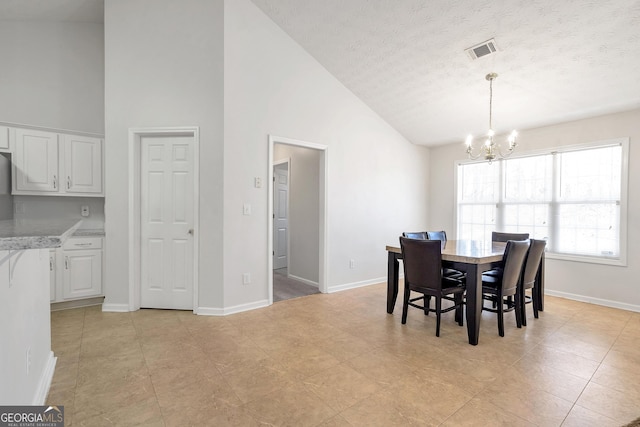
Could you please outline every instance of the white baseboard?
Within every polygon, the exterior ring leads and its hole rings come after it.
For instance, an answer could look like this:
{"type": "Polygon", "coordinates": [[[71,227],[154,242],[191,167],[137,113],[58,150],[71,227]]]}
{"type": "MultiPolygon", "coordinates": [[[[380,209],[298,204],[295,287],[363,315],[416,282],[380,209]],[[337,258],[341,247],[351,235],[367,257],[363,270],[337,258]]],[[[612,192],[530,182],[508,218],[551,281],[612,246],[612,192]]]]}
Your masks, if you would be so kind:
{"type": "Polygon", "coordinates": [[[328,293],[332,293],[362,287],[371,285],[375,284],[379,284],[387,281],[386,275],[385,277],[366,280],[364,281],[349,283],[341,285],[331,286],[328,289],[328,293]]]}
{"type": "Polygon", "coordinates": [[[314,287],[319,288],[319,286],[318,282],[314,282],[310,280],[306,279],[293,275],[289,274],[288,277],[297,281],[299,281],[306,284],[314,287]]]}
{"type": "Polygon", "coordinates": [[[55,370],[57,359],[52,351],[50,351],[46,362],[45,367],[40,378],[36,392],[33,399],[32,405],[44,405],[51,385],[55,370]]]}
{"type": "Polygon", "coordinates": [[[121,304],[103,303],[102,306],[102,311],[105,312],[129,312],[131,311],[128,304],[121,304]]]}
{"type": "Polygon", "coordinates": [[[252,310],[269,306],[268,300],[263,300],[245,304],[243,304],[231,307],[221,308],[199,307],[195,310],[196,314],[200,315],[219,316],[224,316],[228,315],[252,310]]]}
{"type": "Polygon", "coordinates": [[[631,304],[623,303],[616,301],[609,300],[564,292],[545,289],[545,295],[554,296],[582,302],[590,303],[603,306],[631,311],[636,312],[640,312],[640,306],[631,304]]]}

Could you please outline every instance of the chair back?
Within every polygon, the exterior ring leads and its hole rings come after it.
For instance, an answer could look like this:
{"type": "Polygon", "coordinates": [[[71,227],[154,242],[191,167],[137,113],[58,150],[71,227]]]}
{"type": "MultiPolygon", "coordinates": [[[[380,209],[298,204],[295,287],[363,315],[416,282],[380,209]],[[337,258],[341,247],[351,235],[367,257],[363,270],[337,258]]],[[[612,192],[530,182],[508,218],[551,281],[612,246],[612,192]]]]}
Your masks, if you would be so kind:
{"type": "Polygon", "coordinates": [[[400,244],[403,258],[404,274],[405,283],[409,284],[410,288],[422,288],[442,290],[442,265],[441,242],[437,240],[419,240],[402,237],[400,237],[400,244]]]}
{"type": "Polygon", "coordinates": [[[424,232],[403,232],[402,235],[403,237],[411,239],[425,240],[429,239],[426,231],[422,231],[424,232]]]}
{"type": "Polygon", "coordinates": [[[506,242],[510,240],[519,241],[525,240],[529,239],[529,233],[510,233],[498,232],[492,231],[492,242],[506,242]]]}
{"type": "Polygon", "coordinates": [[[446,233],[443,229],[442,231],[427,231],[427,236],[429,240],[439,240],[443,242],[447,241],[446,233]]]}
{"type": "Polygon", "coordinates": [[[547,242],[543,240],[537,240],[531,239],[528,253],[526,258],[523,275],[523,288],[528,289],[533,287],[534,283],[545,248],[547,242]]]}
{"type": "Polygon", "coordinates": [[[515,295],[516,293],[518,284],[521,279],[523,266],[529,247],[529,241],[517,241],[511,240],[507,242],[503,258],[503,272],[501,284],[503,296],[515,295]]]}

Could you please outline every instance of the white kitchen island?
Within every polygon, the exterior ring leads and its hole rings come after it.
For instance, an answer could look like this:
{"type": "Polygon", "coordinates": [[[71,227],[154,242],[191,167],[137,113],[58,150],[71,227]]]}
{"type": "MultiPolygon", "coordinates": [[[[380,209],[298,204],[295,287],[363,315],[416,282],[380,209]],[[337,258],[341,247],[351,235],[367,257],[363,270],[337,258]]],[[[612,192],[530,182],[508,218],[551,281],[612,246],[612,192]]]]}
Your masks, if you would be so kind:
{"type": "Polygon", "coordinates": [[[49,250],[61,246],[81,223],[75,220],[32,221],[28,220],[0,220],[0,405],[43,405],[54,373],[56,360],[51,349],[49,250]]]}

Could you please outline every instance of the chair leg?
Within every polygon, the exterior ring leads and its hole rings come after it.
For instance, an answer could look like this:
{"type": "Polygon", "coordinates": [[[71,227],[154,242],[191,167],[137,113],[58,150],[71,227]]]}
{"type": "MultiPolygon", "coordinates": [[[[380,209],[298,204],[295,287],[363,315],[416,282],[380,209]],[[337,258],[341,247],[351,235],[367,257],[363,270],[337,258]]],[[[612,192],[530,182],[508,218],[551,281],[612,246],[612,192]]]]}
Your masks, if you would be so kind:
{"type": "Polygon", "coordinates": [[[463,319],[464,315],[463,308],[463,296],[464,295],[460,294],[456,297],[456,303],[458,306],[455,311],[456,315],[456,319],[459,325],[459,326],[463,326],[463,319]]]}
{"type": "Polygon", "coordinates": [[[436,311],[437,321],[436,332],[436,336],[439,337],[440,330],[441,314],[441,298],[436,296],[436,311]]]}
{"type": "Polygon", "coordinates": [[[504,338],[504,301],[502,297],[500,297],[500,298],[497,305],[498,314],[497,312],[498,322],[498,327],[499,335],[504,338]]]}
{"type": "Polygon", "coordinates": [[[523,304],[523,297],[521,292],[519,292],[515,295],[514,302],[514,308],[516,320],[516,324],[518,328],[521,328],[523,323],[522,322],[522,316],[523,312],[522,308],[523,304]]]}
{"type": "Polygon", "coordinates": [[[403,306],[402,319],[401,323],[406,325],[408,307],[410,296],[410,291],[409,286],[405,285],[404,295],[403,306]]]}
{"type": "Polygon", "coordinates": [[[427,295],[425,295],[424,300],[424,314],[428,316],[429,314],[429,310],[430,306],[431,296],[427,295]]]}
{"type": "Polygon", "coordinates": [[[532,301],[534,316],[534,318],[538,319],[538,310],[539,312],[538,299],[535,297],[537,290],[535,286],[532,290],[532,301]]]}
{"type": "Polygon", "coordinates": [[[526,311],[526,302],[525,293],[523,292],[521,296],[521,319],[522,319],[521,323],[523,326],[527,326],[526,311]]]}

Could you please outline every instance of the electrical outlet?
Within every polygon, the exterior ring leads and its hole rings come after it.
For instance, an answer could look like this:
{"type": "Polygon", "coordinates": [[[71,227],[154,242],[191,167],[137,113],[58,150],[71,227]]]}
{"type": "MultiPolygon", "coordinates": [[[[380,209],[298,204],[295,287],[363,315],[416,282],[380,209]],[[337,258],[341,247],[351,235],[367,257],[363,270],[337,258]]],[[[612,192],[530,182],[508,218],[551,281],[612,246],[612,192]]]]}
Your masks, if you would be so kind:
{"type": "Polygon", "coordinates": [[[255,177],[254,184],[255,188],[261,188],[262,186],[262,182],[260,177],[255,177]]]}
{"type": "Polygon", "coordinates": [[[89,206],[87,205],[82,205],[81,208],[81,216],[84,217],[88,217],[90,214],[89,210],[89,206]]]}
{"type": "Polygon", "coordinates": [[[243,285],[247,285],[251,283],[251,274],[249,273],[243,273],[243,285]]]}
{"type": "Polygon", "coordinates": [[[354,259],[350,259],[349,266],[350,269],[354,269],[355,267],[355,261],[354,259]]]}

